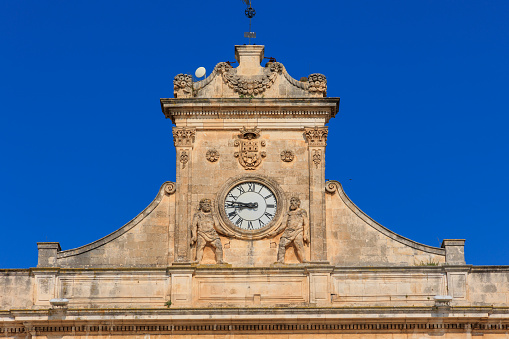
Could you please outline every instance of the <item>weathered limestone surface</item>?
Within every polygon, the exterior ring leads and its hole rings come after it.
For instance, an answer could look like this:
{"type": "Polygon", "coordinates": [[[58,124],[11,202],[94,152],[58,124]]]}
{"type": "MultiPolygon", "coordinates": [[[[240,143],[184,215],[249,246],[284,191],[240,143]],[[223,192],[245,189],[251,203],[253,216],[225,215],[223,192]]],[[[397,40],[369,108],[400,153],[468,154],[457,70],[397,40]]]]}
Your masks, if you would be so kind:
{"type": "Polygon", "coordinates": [[[367,216],[349,199],[337,181],[325,181],[327,124],[339,111],[339,98],[326,98],[327,80],[322,74],[313,74],[303,81],[293,80],[282,64],[272,61],[261,67],[264,46],[236,46],[237,68],[221,62],[205,80],[194,83],[190,75],[178,74],[174,81],[174,99],[161,99],[162,112],[175,124],[172,133],[176,154],[176,182],[164,183],[153,202],[131,221],[106,237],[79,248],[61,251],[59,243],[38,243],[39,258],[37,267],[23,270],[0,270],[0,336],[8,338],[123,338],[309,338],[472,338],[509,338],[509,266],[473,266],[465,264],[464,239],[446,239],[440,248],[420,244],[390,231],[367,216]],[[266,226],[255,232],[239,229],[225,217],[226,196],[237,183],[249,180],[270,187],[277,210],[266,226]],[[212,211],[207,206],[200,235],[209,243],[220,238],[225,263],[219,265],[210,246],[205,246],[203,260],[194,262],[196,248],[191,241],[191,221],[202,199],[211,199],[212,211]],[[304,258],[298,258],[293,247],[286,249],[284,263],[276,262],[281,233],[279,223],[288,226],[288,239],[296,235],[309,222],[310,244],[304,247],[304,258]],[[299,197],[302,210],[291,222],[283,222],[291,197],[299,197]],[[51,301],[56,298],[69,300],[67,306],[61,307],[51,301]]]}
{"type": "Polygon", "coordinates": [[[33,305],[32,297],[34,284],[29,270],[9,270],[0,270],[0,310],[31,308],[33,305]]]}

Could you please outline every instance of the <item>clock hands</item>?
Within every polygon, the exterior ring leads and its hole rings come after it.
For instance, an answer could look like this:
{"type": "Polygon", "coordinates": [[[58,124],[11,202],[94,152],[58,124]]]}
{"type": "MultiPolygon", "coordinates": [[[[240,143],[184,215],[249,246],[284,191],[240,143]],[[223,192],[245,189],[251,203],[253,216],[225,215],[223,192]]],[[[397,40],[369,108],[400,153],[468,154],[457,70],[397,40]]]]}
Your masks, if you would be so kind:
{"type": "Polygon", "coordinates": [[[253,203],[251,202],[247,203],[231,201],[226,201],[226,202],[228,205],[228,207],[247,208],[256,208],[258,207],[258,203],[257,202],[253,203]]]}

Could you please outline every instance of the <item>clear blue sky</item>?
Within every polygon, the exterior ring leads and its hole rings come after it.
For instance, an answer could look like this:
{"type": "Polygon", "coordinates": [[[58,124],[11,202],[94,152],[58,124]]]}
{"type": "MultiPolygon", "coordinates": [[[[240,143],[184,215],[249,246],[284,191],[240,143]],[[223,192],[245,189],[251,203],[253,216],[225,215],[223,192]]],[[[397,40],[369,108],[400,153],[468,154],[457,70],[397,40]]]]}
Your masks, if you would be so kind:
{"type": "MultiPolygon", "coordinates": [[[[437,247],[444,238],[466,238],[466,263],[478,265],[509,265],[509,136],[509,1],[432,0],[410,1],[252,1],[257,14],[253,21],[257,44],[264,44],[266,53],[284,64],[294,79],[320,72],[328,77],[328,95],[341,97],[341,113],[330,123],[326,178],[340,181],[353,202],[380,224],[408,238],[437,247]]],[[[63,249],[75,248],[105,236],[133,218],[151,202],[163,182],[175,180],[175,158],[170,123],[160,111],[159,97],[173,97],[172,80],[177,73],[193,73],[199,65],[211,70],[217,62],[234,60],[234,45],[246,43],[242,33],[248,28],[243,1],[48,1],[0,0],[0,145],[1,149],[0,202],[2,241],[0,248],[0,268],[23,268],[37,266],[37,241],[59,241],[63,249]]]]}

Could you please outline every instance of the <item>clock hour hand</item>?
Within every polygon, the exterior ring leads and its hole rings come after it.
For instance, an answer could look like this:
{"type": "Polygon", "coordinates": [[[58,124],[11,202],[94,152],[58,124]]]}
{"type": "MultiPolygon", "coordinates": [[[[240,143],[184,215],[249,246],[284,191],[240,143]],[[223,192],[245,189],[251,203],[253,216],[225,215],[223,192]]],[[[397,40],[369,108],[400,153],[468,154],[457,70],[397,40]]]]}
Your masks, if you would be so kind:
{"type": "Polygon", "coordinates": [[[256,208],[258,207],[258,203],[247,203],[231,201],[226,201],[226,202],[228,205],[228,207],[248,208],[256,208]]]}

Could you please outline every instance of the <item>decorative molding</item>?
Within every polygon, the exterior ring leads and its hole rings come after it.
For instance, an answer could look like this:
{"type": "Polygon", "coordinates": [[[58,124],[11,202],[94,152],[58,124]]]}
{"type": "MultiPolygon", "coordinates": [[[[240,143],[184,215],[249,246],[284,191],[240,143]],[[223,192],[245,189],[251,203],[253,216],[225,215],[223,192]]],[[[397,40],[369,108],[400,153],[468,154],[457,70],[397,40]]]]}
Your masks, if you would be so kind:
{"type": "Polygon", "coordinates": [[[325,147],[326,145],[328,132],[328,128],[326,127],[316,127],[312,128],[305,128],[305,136],[309,146],[314,146],[325,147]]]}
{"type": "Polygon", "coordinates": [[[215,149],[209,149],[206,153],[206,159],[210,162],[214,162],[218,161],[218,160],[220,156],[219,152],[215,149]]]}
{"type": "Polygon", "coordinates": [[[195,128],[177,127],[173,127],[172,131],[173,133],[174,143],[175,147],[189,146],[192,147],[195,139],[196,130],[195,128]]]}
{"type": "Polygon", "coordinates": [[[179,74],[174,77],[173,83],[174,85],[174,97],[177,98],[189,98],[193,96],[193,82],[192,75],[186,74],[179,74]]]}
{"type": "MultiPolygon", "coordinates": [[[[419,332],[423,336],[436,335],[443,336],[446,332],[459,337],[474,335],[482,335],[486,333],[499,334],[502,338],[509,329],[509,323],[506,318],[490,321],[480,317],[456,318],[450,319],[442,317],[420,320],[383,318],[377,321],[370,319],[363,320],[341,319],[310,319],[299,321],[291,318],[286,320],[278,317],[277,313],[270,316],[276,319],[253,323],[245,320],[232,318],[227,321],[223,319],[195,319],[191,321],[159,319],[153,320],[139,319],[130,321],[110,320],[106,323],[102,320],[89,321],[85,324],[79,324],[71,320],[62,320],[60,316],[53,320],[38,320],[37,324],[17,321],[0,328],[0,332],[3,336],[42,335],[57,333],[66,334],[71,336],[104,335],[104,333],[120,335],[172,335],[176,333],[185,334],[210,334],[215,333],[227,336],[240,333],[245,334],[274,334],[303,333],[309,335],[315,335],[319,333],[370,334],[390,335],[390,333],[402,333],[415,335],[419,332]]],[[[267,309],[250,309],[250,313],[267,315],[267,309]]],[[[65,311],[66,315],[80,316],[89,312],[79,310],[81,312],[65,311]]],[[[431,308],[424,308],[423,311],[440,314],[431,308]]],[[[101,312],[116,313],[109,310],[100,310],[101,312]]],[[[322,309],[327,314],[328,309],[322,309]]],[[[169,313],[175,313],[170,310],[165,313],[169,313]]]]}
{"type": "Polygon", "coordinates": [[[313,150],[313,154],[312,156],[313,162],[315,165],[317,169],[318,169],[322,159],[321,150],[315,150],[317,149],[313,150]]]}
{"type": "Polygon", "coordinates": [[[180,156],[180,161],[182,164],[182,169],[184,169],[189,160],[189,152],[185,150],[182,150],[180,156]]]}
{"type": "Polygon", "coordinates": [[[290,150],[283,150],[280,155],[283,162],[291,162],[293,161],[295,156],[294,157],[294,152],[290,150]]]}
{"type": "Polygon", "coordinates": [[[256,140],[260,135],[260,129],[256,128],[257,127],[250,129],[243,127],[240,130],[239,139],[234,141],[234,146],[238,147],[238,151],[234,152],[234,156],[239,159],[239,163],[247,170],[253,170],[261,164],[262,159],[266,157],[266,151],[260,151],[260,148],[267,146],[264,140],[260,141],[256,140]]]}

